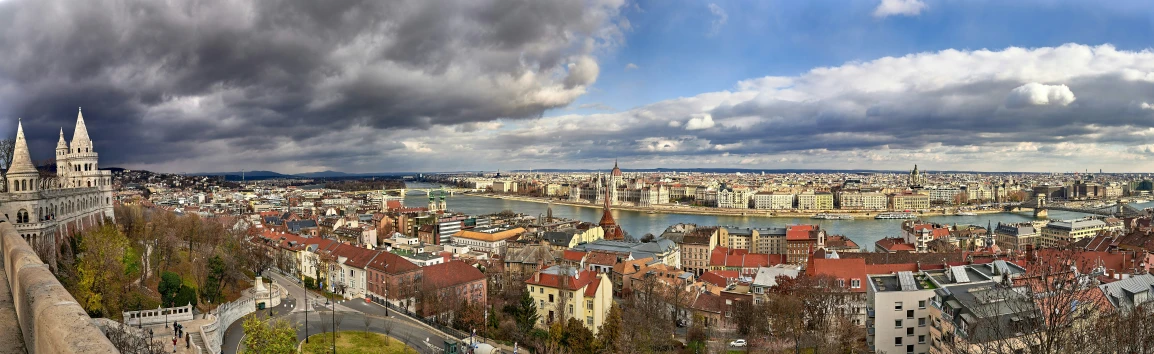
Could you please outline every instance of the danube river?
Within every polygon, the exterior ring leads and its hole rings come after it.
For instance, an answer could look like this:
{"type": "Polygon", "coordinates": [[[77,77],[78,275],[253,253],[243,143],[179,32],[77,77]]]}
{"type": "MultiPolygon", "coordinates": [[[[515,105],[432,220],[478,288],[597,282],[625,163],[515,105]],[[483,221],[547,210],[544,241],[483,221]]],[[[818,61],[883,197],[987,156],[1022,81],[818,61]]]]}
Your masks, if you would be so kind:
{"type": "MultiPolygon", "coordinates": [[[[690,223],[700,225],[719,225],[739,227],[781,227],[797,224],[817,224],[832,234],[846,235],[861,246],[872,250],[873,243],[881,238],[900,235],[901,220],[858,219],[854,220],[820,220],[805,218],[776,218],[753,216],[731,216],[649,213],[630,211],[615,211],[613,215],[618,224],[631,236],[639,238],[647,233],[659,234],[668,226],[679,223],[690,223]]],[[[472,196],[459,194],[447,198],[449,210],[474,215],[488,214],[507,210],[530,215],[545,215],[547,204],[472,196]]],[[[1012,213],[985,214],[974,216],[935,216],[922,218],[927,221],[950,224],[970,224],[984,226],[988,223],[1033,221],[1030,212],[1012,213]]],[[[597,223],[600,219],[602,212],[600,208],[553,205],[553,216],[597,223]]],[[[412,207],[426,206],[428,200],[425,195],[413,193],[405,198],[405,205],[412,207]]],[[[1051,211],[1049,217],[1055,219],[1079,218],[1087,215],[1073,212],[1051,211]]],[[[1154,206],[1154,202],[1134,205],[1140,209],[1154,206]]],[[[410,189],[428,186],[410,185],[410,189]]]]}

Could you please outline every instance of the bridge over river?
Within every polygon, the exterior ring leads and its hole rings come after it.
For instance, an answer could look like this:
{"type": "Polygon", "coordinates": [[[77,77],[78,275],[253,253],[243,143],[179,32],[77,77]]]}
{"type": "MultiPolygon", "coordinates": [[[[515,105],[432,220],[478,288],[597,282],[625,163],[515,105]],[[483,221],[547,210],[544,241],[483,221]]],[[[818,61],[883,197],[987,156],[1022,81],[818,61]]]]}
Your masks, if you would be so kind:
{"type": "Polygon", "coordinates": [[[1148,212],[1130,205],[1119,200],[1112,204],[1104,206],[1088,206],[1085,201],[1065,202],[1050,202],[1043,196],[1039,196],[1032,200],[1016,205],[1007,206],[1005,211],[1013,211],[1021,209],[1033,209],[1035,218],[1047,218],[1049,210],[1056,210],[1122,218],[1133,217],[1147,215],[1148,212]]]}

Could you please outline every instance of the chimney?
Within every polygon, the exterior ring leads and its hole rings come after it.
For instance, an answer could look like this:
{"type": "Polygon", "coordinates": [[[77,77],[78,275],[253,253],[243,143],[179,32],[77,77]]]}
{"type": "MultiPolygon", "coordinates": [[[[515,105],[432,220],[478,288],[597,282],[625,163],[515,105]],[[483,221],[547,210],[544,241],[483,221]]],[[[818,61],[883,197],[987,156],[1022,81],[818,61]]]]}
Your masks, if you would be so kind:
{"type": "Polygon", "coordinates": [[[534,282],[540,282],[540,278],[541,272],[539,269],[534,275],[534,282]]]}

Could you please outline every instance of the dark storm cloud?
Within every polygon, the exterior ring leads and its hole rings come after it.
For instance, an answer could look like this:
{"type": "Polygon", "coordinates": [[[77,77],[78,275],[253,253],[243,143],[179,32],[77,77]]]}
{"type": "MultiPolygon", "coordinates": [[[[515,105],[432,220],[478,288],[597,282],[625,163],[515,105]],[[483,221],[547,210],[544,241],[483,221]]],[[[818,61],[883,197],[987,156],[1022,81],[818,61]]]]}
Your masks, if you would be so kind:
{"type": "Polygon", "coordinates": [[[321,141],[315,138],[333,131],[366,127],[380,132],[538,116],[545,110],[570,104],[595,80],[599,69],[591,56],[597,47],[619,41],[614,23],[619,1],[436,0],[390,1],[121,1],[108,0],[60,1],[13,0],[0,3],[0,98],[0,115],[26,118],[38,157],[55,144],[57,126],[71,130],[77,106],[84,106],[90,132],[105,155],[105,165],[124,163],[152,164],[216,152],[266,151],[284,160],[309,159],[314,166],[327,164],[319,158],[336,158],[341,154],[279,155],[292,141],[344,147],[347,139],[364,139],[372,134],[321,141]]]}

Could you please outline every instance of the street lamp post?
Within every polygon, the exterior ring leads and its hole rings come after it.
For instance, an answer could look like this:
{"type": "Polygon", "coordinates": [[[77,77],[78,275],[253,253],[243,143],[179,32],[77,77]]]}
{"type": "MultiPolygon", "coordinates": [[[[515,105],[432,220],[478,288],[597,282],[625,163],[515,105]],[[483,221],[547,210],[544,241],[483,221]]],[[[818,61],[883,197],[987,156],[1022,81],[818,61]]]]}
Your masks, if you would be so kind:
{"type": "Polygon", "coordinates": [[[332,318],[333,328],[332,335],[333,333],[332,342],[332,349],[334,354],[336,354],[335,344],[336,338],[336,326],[335,315],[336,303],[337,302],[333,301],[332,310],[331,308],[332,314],[332,318]]]}
{"type": "Polygon", "coordinates": [[[309,343],[308,326],[308,316],[309,300],[308,295],[310,290],[306,288],[304,294],[305,292],[305,300],[306,300],[304,304],[305,312],[305,318],[306,322],[305,331],[306,343],[309,343]]]}

